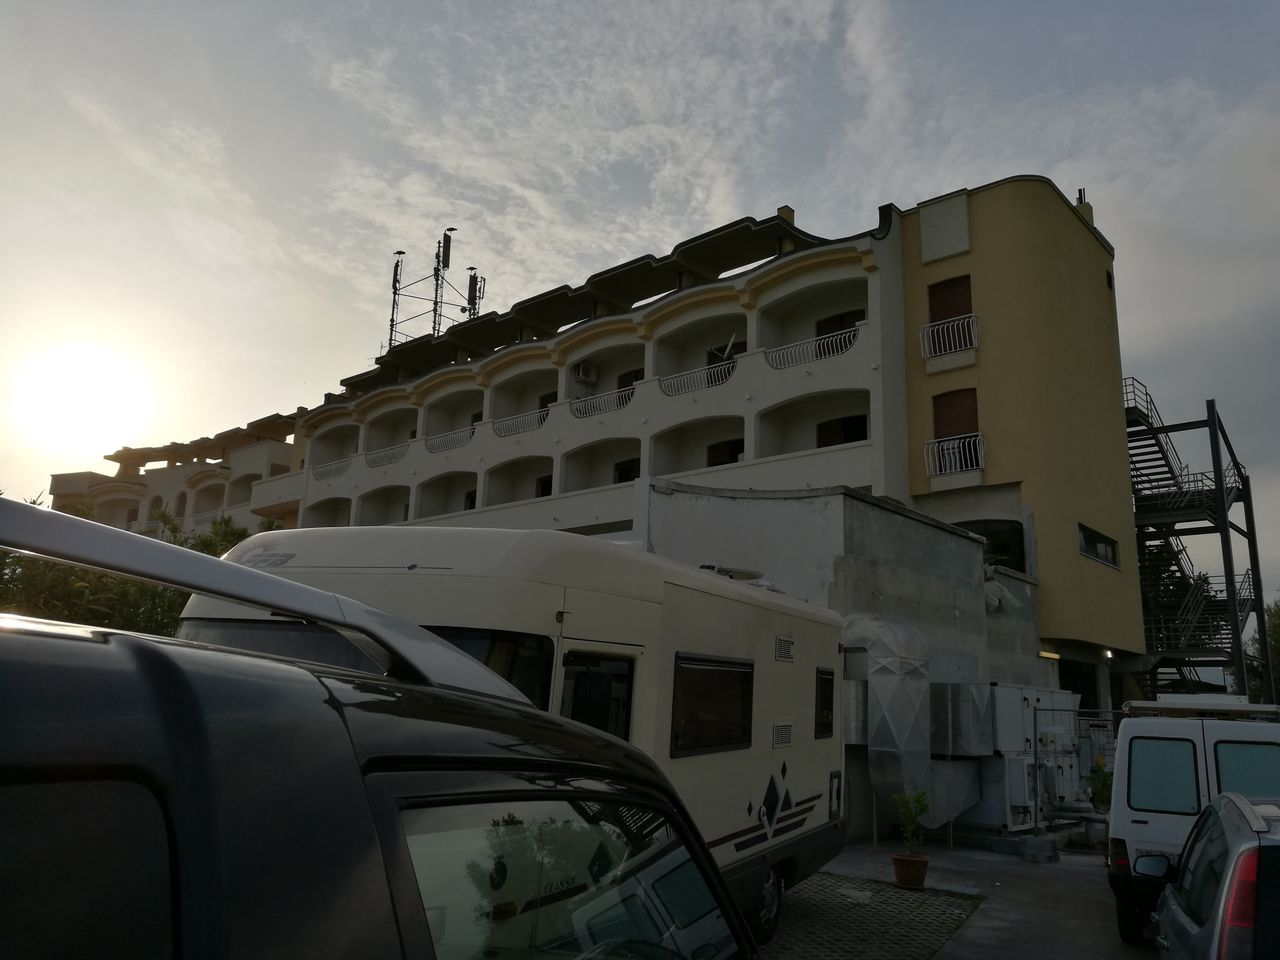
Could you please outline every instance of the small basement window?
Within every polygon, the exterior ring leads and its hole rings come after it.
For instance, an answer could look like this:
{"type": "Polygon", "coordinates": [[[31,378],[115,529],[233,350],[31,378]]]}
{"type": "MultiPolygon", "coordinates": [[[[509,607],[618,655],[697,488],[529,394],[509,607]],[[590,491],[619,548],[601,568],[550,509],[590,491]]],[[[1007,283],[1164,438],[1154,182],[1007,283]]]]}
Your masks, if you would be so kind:
{"type": "Polygon", "coordinates": [[[1117,542],[1110,538],[1080,523],[1078,527],[1079,548],[1082,555],[1095,559],[1114,567],[1118,567],[1117,542]]]}

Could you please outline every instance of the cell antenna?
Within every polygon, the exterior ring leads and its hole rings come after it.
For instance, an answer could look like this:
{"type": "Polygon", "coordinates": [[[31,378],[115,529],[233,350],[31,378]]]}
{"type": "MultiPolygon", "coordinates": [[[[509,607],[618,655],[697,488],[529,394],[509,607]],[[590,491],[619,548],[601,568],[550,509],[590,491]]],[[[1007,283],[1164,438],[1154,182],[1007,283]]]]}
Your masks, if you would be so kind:
{"type": "Polygon", "coordinates": [[[396,250],[392,279],[392,298],[388,347],[396,345],[398,336],[400,288],[405,250],[396,250]]]}
{"type": "Polygon", "coordinates": [[[467,319],[475,319],[479,314],[479,304],[485,295],[485,278],[478,275],[475,267],[468,267],[469,277],[465,303],[457,302],[464,296],[445,276],[450,265],[452,236],[457,227],[446,227],[437,243],[431,278],[435,287],[430,297],[407,292],[410,288],[429,279],[424,276],[410,282],[404,282],[404,250],[396,250],[392,276],[392,297],[389,338],[386,347],[387,351],[411,339],[403,330],[403,325],[430,313],[432,317],[431,335],[436,338],[441,334],[444,308],[454,308],[467,319]],[[428,302],[430,307],[407,317],[401,316],[401,301],[405,298],[428,302]],[[447,299],[446,286],[458,300],[447,299]]]}
{"type": "Polygon", "coordinates": [[[443,287],[446,282],[444,275],[450,264],[451,235],[458,228],[452,227],[447,227],[444,232],[441,239],[437,244],[435,263],[433,274],[434,284],[434,293],[432,311],[432,337],[439,337],[441,330],[441,314],[443,303],[443,287]]]}
{"type": "Polygon", "coordinates": [[[484,298],[486,278],[478,275],[476,267],[470,265],[467,269],[469,273],[466,314],[468,319],[475,319],[479,314],[479,303],[484,298]]]}

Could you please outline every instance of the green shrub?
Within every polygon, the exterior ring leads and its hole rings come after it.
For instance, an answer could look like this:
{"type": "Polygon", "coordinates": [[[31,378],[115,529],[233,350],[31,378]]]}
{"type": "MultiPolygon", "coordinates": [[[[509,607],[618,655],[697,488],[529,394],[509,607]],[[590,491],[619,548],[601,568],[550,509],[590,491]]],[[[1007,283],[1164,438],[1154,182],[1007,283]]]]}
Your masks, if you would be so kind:
{"type": "Polygon", "coordinates": [[[927,792],[921,791],[915,794],[897,793],[892,796],[896,805],[903,842],[910,854],[923,844],[923,830],[919,819],[930,809],[927,792]]]}

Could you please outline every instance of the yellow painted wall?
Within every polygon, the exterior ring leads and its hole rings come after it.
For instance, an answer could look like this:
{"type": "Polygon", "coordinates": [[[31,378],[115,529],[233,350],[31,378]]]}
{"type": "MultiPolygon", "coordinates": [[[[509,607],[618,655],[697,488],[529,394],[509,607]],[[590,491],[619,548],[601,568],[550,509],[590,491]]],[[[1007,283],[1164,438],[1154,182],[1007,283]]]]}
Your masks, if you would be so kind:
{"type": "MultiPolygon", "coordinates": [[[[932,436],[932,396],[951,390],[976,386],[980,428],[986,439],[985,484],[1019,483],[1024,507],[1034,515],[1038,567],[1040,633],[1043,638],[1070,638],[1120,650],[1143,651],[1139,586],[1121,390],[1121,366],[1114,296],[1105,279],[1113,258],[1069,203],[1046,180],[1018,178],[975,191],[969,195],[970,252],[921,265],[919,213],[912,210],[902,217],[910,448],[919,452],[932,436]],[[917,332],[928,320],[927,284],[967,273],[971,276],[973,307],[981,326],[977,365],[929,375],[919,354],[917,332]],[[1082,523],[1118,541],[1119,571],[1078,553],[1077,524],[1082,523]]],[[[911,457],[911,494],[922,497],[930,492],[921,456],[911,457]]]]}

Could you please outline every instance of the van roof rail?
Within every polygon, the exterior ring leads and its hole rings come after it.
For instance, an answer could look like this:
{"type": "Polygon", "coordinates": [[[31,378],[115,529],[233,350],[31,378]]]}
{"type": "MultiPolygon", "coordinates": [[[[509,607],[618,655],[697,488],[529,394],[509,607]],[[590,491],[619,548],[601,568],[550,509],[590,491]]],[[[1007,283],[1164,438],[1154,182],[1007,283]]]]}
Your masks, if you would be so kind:
{"type": "Polygon", "coordinates": [[[514,686],[462,651],[418,626],[357,601],[194,551],[88,520],[0,497],[0,547],[166,586],[178,588],[263,608],[275,613],[338,628],[395,679],[453,688],[528,704],[527,698],[514,686]]]}
{"type": "Polygon", "coordinates": [[[1126,701],[1123,706],[1123,713],[1129,717],[1171,717],[1225,719],[1243,719],[1280,721],[1280,705],[1250,703],[1211,697],[1201,700],[1194,695],[1153,701],[1126,701]]]}

